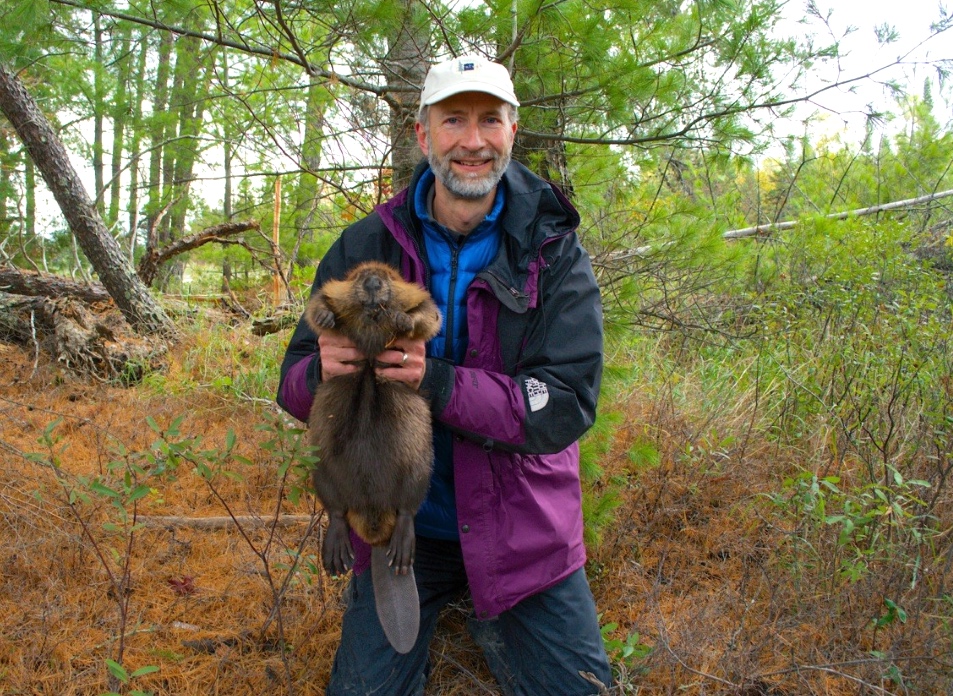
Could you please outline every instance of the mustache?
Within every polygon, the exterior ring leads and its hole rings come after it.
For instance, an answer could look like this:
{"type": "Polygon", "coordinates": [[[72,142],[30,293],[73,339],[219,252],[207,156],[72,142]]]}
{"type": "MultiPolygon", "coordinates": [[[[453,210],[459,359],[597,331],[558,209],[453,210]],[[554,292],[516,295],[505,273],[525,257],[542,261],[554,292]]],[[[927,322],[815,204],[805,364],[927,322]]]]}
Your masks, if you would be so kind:
{"type": "Polygon", "coordinates": [[[445,159],[449,160],[472,159],[476,159],[499,160],[499,154],[492,150],[484,149],[473,151],[462,149],[456,149],[446,154],[445,159]]]}

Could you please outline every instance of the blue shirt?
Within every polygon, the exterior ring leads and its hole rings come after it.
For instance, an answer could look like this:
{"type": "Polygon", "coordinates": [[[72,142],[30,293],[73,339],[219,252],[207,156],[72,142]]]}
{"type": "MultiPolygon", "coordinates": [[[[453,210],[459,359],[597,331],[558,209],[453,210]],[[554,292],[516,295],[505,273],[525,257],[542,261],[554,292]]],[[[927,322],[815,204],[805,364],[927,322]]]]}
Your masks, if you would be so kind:
{"type": "MultiPolygon", "coordinates": [[[[502,236],[500,218],[505,202],[504,185],[498,185],[493,206],[484,220],[468,234],[459,236],[437,222],[431,216],[432,192],[436,177],[428,168],[421,176],[414,194],[415,211],[422,224],[426,255],[430,272],[429,290],[443,317],[442,329],[427,345],[428,356],[449,360],[458,365],[463,362],[468,340],[466,293],[471,282],[497,256],[502,236]]],[[[451,432],[438,423],[434,423],[434,442],[435,458],[428,496],[414,519],[418,535],[431,538],[459,539],[453,479],[451,432]]]]}

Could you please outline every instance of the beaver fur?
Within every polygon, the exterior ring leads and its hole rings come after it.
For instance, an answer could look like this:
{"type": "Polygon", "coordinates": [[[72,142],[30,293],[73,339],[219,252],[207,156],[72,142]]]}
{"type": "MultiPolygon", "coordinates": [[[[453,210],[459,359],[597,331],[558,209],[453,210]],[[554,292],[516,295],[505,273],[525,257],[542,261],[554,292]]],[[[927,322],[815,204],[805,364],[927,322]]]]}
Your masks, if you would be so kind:
{"type": "Polygon", "coordinates": [[[310,441],[319,459],[312,472],[313,486],[330,519],[322,551],[323,564],[328,572],[341,575],[350,567],[353,555],[348,533],[349,527],[372,547],[372,571],[379,617],[392,646],[405,653],[413,646],[419,625],[419,606],[412,570],[415,541],[413,518],[427,494],[433,456],[431,411],[428,401],[407,383],[381,379],[375,372],[381,352],[407,338],[430,340],[441,327],[441,315],[426,289],[404,280],[394,268],[380,262],[365,262],[352,269],[343,280],[330,280],[311,296],[304,317],[317,334],[332,330],[350,339],[365,357],[357,372],[323,381],[317,388],[308,423],[310,441]]]}

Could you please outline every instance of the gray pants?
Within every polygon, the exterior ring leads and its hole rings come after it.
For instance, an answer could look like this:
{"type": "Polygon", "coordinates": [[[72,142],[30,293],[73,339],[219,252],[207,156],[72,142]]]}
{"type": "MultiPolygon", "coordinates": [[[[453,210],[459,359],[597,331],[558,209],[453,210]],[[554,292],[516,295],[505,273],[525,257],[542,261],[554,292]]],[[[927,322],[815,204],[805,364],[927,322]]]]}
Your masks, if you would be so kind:
{"type": "MultiPolygon", "coordinates": [[[[593,696],[599,689],[581,676],[580,672],[590,673],[607,686],[611,684],[611,672],[602,642],[594,601],[582,568],[553,587],[520,602],[517,606],[491,621],[470,621],[471,633],[483,652],[505,696],[593,696]]],[[[396,654],[387,641],[377,619],[369,571],[352,578],[347,591],[348,604],[343,618],[341,643],[336,654],[327,694],[331,696],[422,696],[429,669],[429,647],[440,610],[449,602],[459,599],[468,588],[459,543],[418,537],[414,568],[421,604],[421,624],[417,643],[407,655],[396,654]]]]}

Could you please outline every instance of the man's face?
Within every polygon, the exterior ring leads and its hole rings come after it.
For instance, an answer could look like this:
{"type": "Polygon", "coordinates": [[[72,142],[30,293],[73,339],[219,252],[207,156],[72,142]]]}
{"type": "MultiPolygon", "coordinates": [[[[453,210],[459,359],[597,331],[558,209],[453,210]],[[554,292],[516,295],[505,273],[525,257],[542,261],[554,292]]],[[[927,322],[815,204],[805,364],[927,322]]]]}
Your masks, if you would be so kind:
{"type": "Polygon", "coordinates": [[[451,195],[466,199],[480,199],[493,192],[510,160],[517,125],[511,118],[511,109],[506,103],[491,95],[479,92],[467,92],[456,95],[430,106],[426,124],[416,124],[418,142],[435,175],[451,195]]]}

